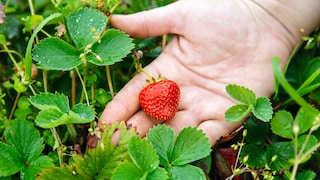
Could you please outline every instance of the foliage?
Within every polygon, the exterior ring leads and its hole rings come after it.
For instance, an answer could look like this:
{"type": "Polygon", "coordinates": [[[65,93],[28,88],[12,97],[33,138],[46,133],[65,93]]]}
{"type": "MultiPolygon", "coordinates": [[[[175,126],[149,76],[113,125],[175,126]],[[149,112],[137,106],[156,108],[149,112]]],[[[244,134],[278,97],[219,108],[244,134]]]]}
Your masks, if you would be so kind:
{"type": "Polygon", "coordinates": [[[3,164],[0,168],[0,176],[9,176],[20,172],[20,179],[33,179],[44,169],[53,166],[52,160],[47,156],[41,154],[44,148],[43,140],[40,136],[40,132],[34,127],[32,123],[25,120],[16,120],[11,122],[9,126],[7,126],[4,135],[6,143],[4,142],[0,142],[0,164],[3,164]]]}
{"type": "Polygon", "coordinates": [[[252,112],[253,113],[255,117],[262,121],[267,122],[272,118],[272,107],[270,102],[268,98],[264,97],[262,97],[256,98],[256,96],[252,90],[247,89],[247,88],[236,85],[228,85],[226,88],[227,93],[234,99],[242,103],[242,104],[235,105],[231,107],[226,111],[225,115],[226,121],[231,122],[236,122],[241,120],[245,118],[248,114],[252,112]]]}
{"type": "Polygon", "coordinates": [[[88,123],[94,120],[94,112],[90,107],[83,104],[76,104],[70,110],[69,104],[69,100],[66,96],[57,93],[53,94],[48,93],[44,94],[45,93],[41,93],[36,95],[29,98],[30,103],[35,107],[41,110],[37,116],[35,120],[36,125],[42,128],[51,128],[56,127],[63,124],[81,124],[88,123]]]}
{"type": "MultiPolygon", "coordinates": [[[[298,167],[310,160],[312,156],[320,146],[319,137],[317,133],[320,126],[320,111],[306,101],[299,93],[306,92],[296,90],[290,85],[281,71],[279,58],[276,57],[272,59],[273,68],[276,80],[290,96],[300,107],[294,116],[291,112],[285,109],[278,109],[271,118],[273,111],[270,103],[267,99],[257,103],[258,99],[256,100],[255,95],[251,90],[237,85],[227,85],[226,90],[231,97],[242,103],[229,108],[226,113],[226,119],[231,122],[238,121],[246,118],[243,140],[239,143],[232,145],[234,149],[239,150],[239,157],[240,165],[236,164],[233,170],[233,175],[229,177],[230,179],[236,175],[246,172],[251,172],[255,178],[261,176],[265,179],[281,178],[290,179],[314,179],[316,175],[312,170],[303,171],[299,171],[298,167]],[[260,104],[261,109],[255,107],[260,104]],[[260,117],[271,117],[265,119],[260,117]]],[[[313,81],[307,79],[303,85],[305,89],[314,89],[310,87],[317,83],[315,82],[318,75],[311,74],[313,81]]]]}
{"type": "Polygon", "coordinates": [[[162,37],[139,39],[133,39],[123,32],[112,28],[109,23],[108,16],[113,13],[131,13],[167,5],[175,0],[89,0],[83,1],[61,0],[37,0],[33,1],[9,1],[0,5],[0,129],[0,178],[9,179],[204,179],[231,179],[237,176],[246,179],[248,174],[254,178],[275,179],[316,179],[320,174],[320,158],[319,154],[320,140],[319,120],[320,88],[320,35],[318,27],[310,36],[301,37],[306,43],[293,55],[283,72],[280,67],[280,59],[275,57],[271,60],[275,78],[275,94],[271,97],[257,97],[253,91],[243,86],[232,84],[226,86],[226,92],[238,103],[226,111],[225,118],[229,123],[243,121],[244,125],[235,136],[231,141],[211,147],[203,132],[193,127],[186,127],[177,134],[170,128],[164,125],[159,125],[149,130],[145,139],[135,135],[134,129],[122,122],[102,127],[97,125],[98,118],[106,105],[121,88],[134,74],[134,63],[130,54],[133,49],[143,50],[144,58],[140,60],[145,65],[158,56],[162,49],[162,37]],[[118,140],[114,140],[114,134],[119,134],[118,140]]]}

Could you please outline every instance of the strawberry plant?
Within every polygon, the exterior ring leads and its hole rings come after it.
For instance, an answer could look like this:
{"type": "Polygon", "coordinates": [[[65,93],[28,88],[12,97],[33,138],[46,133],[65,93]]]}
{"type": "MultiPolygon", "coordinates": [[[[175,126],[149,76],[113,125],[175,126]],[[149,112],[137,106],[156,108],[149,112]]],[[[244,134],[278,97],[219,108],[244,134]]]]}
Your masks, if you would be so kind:
{"type": "MultiPolygon", "coordinates": [[[[236,85],[229,85],[225,88],[230,96],[241,103],[228,109],[226,113],[226,120],[230,122],[234,122],[246,119],[244,126],[243,140],[231,146],[238,151],[238,160],[241,164],[235,163],[233,169],[233,175],[227,179],[231,179],[236,175],[246,172],[251,172],[254,178],[258,178],[261,176],[265,179],[283,178],[288,179],[314,179],[316,176],[315,172],[310,170],[304,170],[298,171],[300,165],[301,166],[311,158],[320,146],[318,130],[320,126],[319,116],[320,111],[305,101],[299,93],[305,93],[305,91],[296,90],[289,84],[280,68],[279,57],[272,60],[276,80],[290,96],[289,100],[295,100],[300,107],[295,116],[290,112],[286,110],[277,110],[272,117],[273,111],[270,101],[264,97],[256,98],[254,93],[249,89],[236,85]]],[[[307,80],[303,85],[310,91],[314,90],[313,83],[318,87],[317,83],[307,80]]],[[[311,74],[313,81],[318,75],[311,74]]]]}

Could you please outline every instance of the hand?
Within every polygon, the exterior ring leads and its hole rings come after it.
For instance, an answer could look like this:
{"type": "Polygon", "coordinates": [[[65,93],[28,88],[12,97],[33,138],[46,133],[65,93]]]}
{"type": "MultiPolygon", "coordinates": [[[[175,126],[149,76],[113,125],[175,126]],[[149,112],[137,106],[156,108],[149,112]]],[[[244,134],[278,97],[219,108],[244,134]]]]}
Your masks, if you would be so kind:
{"type": "MultiPolygon", "coordinates": [[[[278,56],[283,60],[283,67],[295,45],[300,41],[291,35],[290,28],[286,27],[257,3],[252,1],[236,1],[202,0],[197,2],[190,0],[181,0],[167,6],[130,15],[114,15],[110,18],[113,26],[126,32],[131,36],[140,38],[170,34],[176,34],[158,58],[145,68],[150,74],[156,77],[160,74],[178,83],[181,90],[181,96],[178,111],[173,119],[165,122],[177,132],[187,126],[193,126],[203,130],[209,136],[211,144],[215,144],[220,137],[229,133],[242,124],[240,123],[227,123],[224,118],[224,114],[227,109],[236,103],[226,93],[225,86],[229,84],[239,84],[254,90],[258,96],[270,96],[273,92],[273,75],[271,67],[271,57],[278,56]]],[[[116,121],[125,121],[129,127],[134,127],[139,135],[144,136],[149,129],[160,122],[148,116],[139,108],[138,95],[141,89],[147,85],[146,81],[147,77],[142,72],[133,78],[115,97],[107,106],[101,117],[100,122],[109,124],[116,121]]]]}

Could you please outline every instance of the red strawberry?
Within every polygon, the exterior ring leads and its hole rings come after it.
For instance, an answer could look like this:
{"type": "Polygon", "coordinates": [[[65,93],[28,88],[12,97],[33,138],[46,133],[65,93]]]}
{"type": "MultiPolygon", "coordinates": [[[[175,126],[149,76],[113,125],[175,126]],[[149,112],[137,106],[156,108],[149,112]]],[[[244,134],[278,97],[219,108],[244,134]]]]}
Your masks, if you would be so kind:
{"type": "Polygon", "coordinates": [[[161,80],[157,82],[152,83],[142,89],[139,95],[139,102],[142,108],[147,114],[156,119],[164,121],[168,120],[173,118],[177,110],[178,105],[180,96],[180,90],[178,85],[174,82],[170,80],[164,79],[166,80],[161,80]]]}

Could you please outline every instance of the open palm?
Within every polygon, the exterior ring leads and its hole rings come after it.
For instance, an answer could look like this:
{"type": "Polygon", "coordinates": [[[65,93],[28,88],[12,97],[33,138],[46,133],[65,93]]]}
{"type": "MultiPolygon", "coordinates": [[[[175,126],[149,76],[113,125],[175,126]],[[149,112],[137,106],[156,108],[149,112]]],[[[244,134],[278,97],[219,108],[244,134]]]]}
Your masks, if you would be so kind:
{"type": "MultiPolygon", "coordinates": [[[[227,123],[224,118],[225,110],[236,103],[226,93],[225,86],[229,84],[237,84],[245,86],[255,91],[258,96],[270,96],[273,92],[273,78],[271,66],[271,57],[278,56],[282,59],[284,64],[296,42],[290,40],[288,30],[278,21],[257,4],[250,1],[226,1],[204,0],[195,2],[191,0],[182,0],[164,7],[131,15],[114,15],[111,19],[113,25],[134,37],[142,38],[167,34],[174,34],[175,36],[157,59],[145,68],[150,74],[156,77],[160,74],[178,83],[181,89],[181,96],[178,111],[173,119],[164,123],[178,131],[187,126],[194,126],[205,131],[213,145],[217,139],[238,127],[241,123],[227,123]]],[[[109,124],[116,121],[126,121],[128,126],[136,128],[138,134],[144,136],[151,127],[160,122],[146,115],[141,109],[138,102],[138,95],[141,89],[146,85],[146,76],[141,73],[133,78],[116,96],[108,105],[102,115],[100,121],[109,124]]]]}

